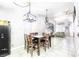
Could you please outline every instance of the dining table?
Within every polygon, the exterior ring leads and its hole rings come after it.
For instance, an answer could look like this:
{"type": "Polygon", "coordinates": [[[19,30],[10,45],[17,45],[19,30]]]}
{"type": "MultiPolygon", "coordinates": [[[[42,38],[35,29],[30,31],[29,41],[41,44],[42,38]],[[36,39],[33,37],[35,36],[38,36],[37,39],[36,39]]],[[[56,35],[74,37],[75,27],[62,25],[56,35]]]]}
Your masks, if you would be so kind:
{"type": "MultiPolygon", "coordinates": [[[[42,38],[46,38],[45,37],[43,34],[39,34],[33,35],[34,34],[30,35],[33,37],[31,38],[35,40],[33,41],[34,43],[36,39],[37,45],[37,53],[39,57],[40,54],[40,49],[41,43],[40,45],[42,38]]],[[[51,46],[51,35],[49,35],[48,41],[50,48],[51,46]]],[[[26,39],[25,41],[25,50],[26,48],[26,39]]],[[[26,37],[24,38],[26,38],[28,34],[23,35],[26,37]]]]}

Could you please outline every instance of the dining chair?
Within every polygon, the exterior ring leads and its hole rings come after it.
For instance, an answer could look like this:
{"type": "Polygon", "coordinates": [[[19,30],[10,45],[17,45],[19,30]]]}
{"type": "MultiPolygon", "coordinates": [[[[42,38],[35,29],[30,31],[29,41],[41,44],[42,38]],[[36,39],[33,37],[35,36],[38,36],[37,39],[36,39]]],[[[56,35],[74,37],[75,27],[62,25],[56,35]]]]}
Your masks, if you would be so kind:
{"type": "Polygon", "coordinates": [[[27,37],[26,43],[27,45],[27,53],[29,53],[30,51],[31,55],[32,57],[33,55],[33,51],[37,49],[37,53],[39,56],[38,49],[38,38],[33,38],[31,32],[27,37]]]}
{"type": "Polygon", "coordinates": [[[49,34],[45,33],[43,33],[43,37],[44,36],[41,40],[41,42],[43,46],[45,51],[46,51],[46,47],[50,48],[49,47],[50,45],[49,38],[49,34]]]}
{"type": "Polygon", "coordinates": [[[27,37],[27,43],[26,41],[27,45],[27,53],[28,53],[30,49],[31,57],[33,54],[33,47],[32,43],[33,45],[32,41],[32,37],[33,36],[29,35],[27,37]]]}

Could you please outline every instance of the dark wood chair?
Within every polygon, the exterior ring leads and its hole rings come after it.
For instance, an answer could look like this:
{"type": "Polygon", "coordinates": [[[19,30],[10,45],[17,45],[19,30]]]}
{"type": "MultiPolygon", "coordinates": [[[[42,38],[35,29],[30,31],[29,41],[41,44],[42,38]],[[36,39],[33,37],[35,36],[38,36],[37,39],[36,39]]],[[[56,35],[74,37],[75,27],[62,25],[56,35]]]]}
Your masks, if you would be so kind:
{"type": "Polygon", "coordinates": [[[37,50],[37,54],[40,55],[38,51],[38,38],[36,38],[32,37],[32,33],[31,33],[28,35],[27,36],[25,40],[25,45],[26,47],[24,48],[27,48],[27,53],[29,53],[30,51],[32,57],[33,55],[33,51],[36,50],[37,50]]]}
{"type": "Polygon", "coordinates": [[[50,45],[49,38],[49,34],[45,33],[43,33],[43,37],[44,36],[41,40],[41,44],[44,48],[45,52],[46,51],[46,47],[50,48],[49,47],[50,45]]]}

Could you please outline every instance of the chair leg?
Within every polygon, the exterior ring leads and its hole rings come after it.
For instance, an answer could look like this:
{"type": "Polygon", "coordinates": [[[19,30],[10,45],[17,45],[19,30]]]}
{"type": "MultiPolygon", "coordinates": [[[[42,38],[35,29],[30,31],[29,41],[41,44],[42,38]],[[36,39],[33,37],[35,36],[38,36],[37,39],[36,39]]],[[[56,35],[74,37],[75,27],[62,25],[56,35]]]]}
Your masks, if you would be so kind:
{"type": "Polygon", "coordinates": [[[27,54],[29,51],[30,46],[29,48],[29,42],[27,42],[27,54]]]}
{"type": "Polygon", "coordinates": [[[38,51],[37,52],[39,57],[40,53],[40,38],[38,41],[38,51]]]}
{"type": "Polygon", "coordinates": [[[29,51],[29,46],[27,44],[27,54],[29,51]]]}
{"type": "Polygon", "coordinates": [[[32,46],[30,51],[31,55],[32,58],[33,55],[33,46],[32,46]]]}
{"type": "Polygon", "coordinates": [[[24,49],[26,49],[26,40],[25,43],[24,49]]]}
{"type": "Polygon", "coordinates": [[[48,50],[50,46],[50,42],[48,40],[48,50]]]}
{"type": "Polygon", "coordinates": [[[46,53],[46,43],[44,43],[44,49],[46,53]]]}
{"type": "Polygon", "coordinates": [[[38,56],[40,56],[40,51],[39,47],[37,52],[38,56]]]}
{"type": "Polygon", "coordinates": [[[45,43],[41,43],[43,44],[43,48],[45,43]]]}
{"type": "Polygon", "coordinates": [[[49,42],[48,44],[48,50],[49,48],[49,42]]]}

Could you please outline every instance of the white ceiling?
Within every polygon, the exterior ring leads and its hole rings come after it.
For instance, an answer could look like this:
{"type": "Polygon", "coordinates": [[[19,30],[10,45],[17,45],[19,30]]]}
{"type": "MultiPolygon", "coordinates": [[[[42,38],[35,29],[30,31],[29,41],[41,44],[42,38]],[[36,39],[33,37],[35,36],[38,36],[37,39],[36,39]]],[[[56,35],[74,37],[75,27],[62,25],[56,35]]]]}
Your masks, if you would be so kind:
{"type": "Polygon", "coordinates": [[[64,11],[68,8],[71,8],[69,9],[73,10],[73,3],[69,2],[65,3],[67,2],[55,2],[43,3],[45,2],[39,3],[34,3],[34,1],[31,5],[31,11],[35,13],[45,14],[45,9],[48,9],[48,15],[51,16],[59,12],[63,12],[64,11]]]}
{"type": "MultiPolygon", "coordinates": [[[[71,2],[39,2],[40,0],[37,2],[33,2],[32,0],[31,5],[31,12],[36,15],[40,15],[39,14],[41,15],[45,15],[45,9],[48,9],[48,16],[50,17],[54,17],[55,15],[60,16],[62,14],[63,16],[63,12],[67,9],[70,8],[68,9],[73,10],[73,6],[75,5],[71,2]]],[[[28,4],[24,4],[28,1],[26,0],[1,0],[3,1],[0,0],[0,5],[6,7],[7,9],[7,7],[12,9],[15,8],[16,8],[16,9],[20,7],[16,7],[17,6],[12,3],[15,2],[20,5],[24,5],[23,6],[28,4]],[[4,1],[5,1],[5,2],[4,3],[4,1]]],[[[26,12],[28,12],[28,7],[25,8],[26,12]]],[[[20,10],[22,8],[18,9],[20,10]]],[[[43,0],[41,0],[41,1],[42,1],[43,0]]]]}
{"type": "MultiPolygon", "coordinates": [[[[65,11],[68,7],[69,8],[73,10],[73,5],[75,5],[71,2],[42,2],[42,0],[41,0],[37,2],[32,2],[37,0],[31,0],[32,1],[31,4],[31,9],[32,13],[39,14],[45,14],[45,9],[48,9],[48,15],[50,16],[55,14],[56,13],[65,11]],[[40,1],[41,1],[41,2],[40,3],[40,1]]],[[[20,5],[27,5],[26,1],[27,3],[29,0],[0,0],[0,5],[3,5],[8,7],[9,9],[9,7],[12,8],[13,3],[11,2],[15,2],[20,5]],[[5,2],[4,3],[4,1],[5,1],[5,2]]],[[[28,10],[28,7],[25,8],[28,10]]]]}

